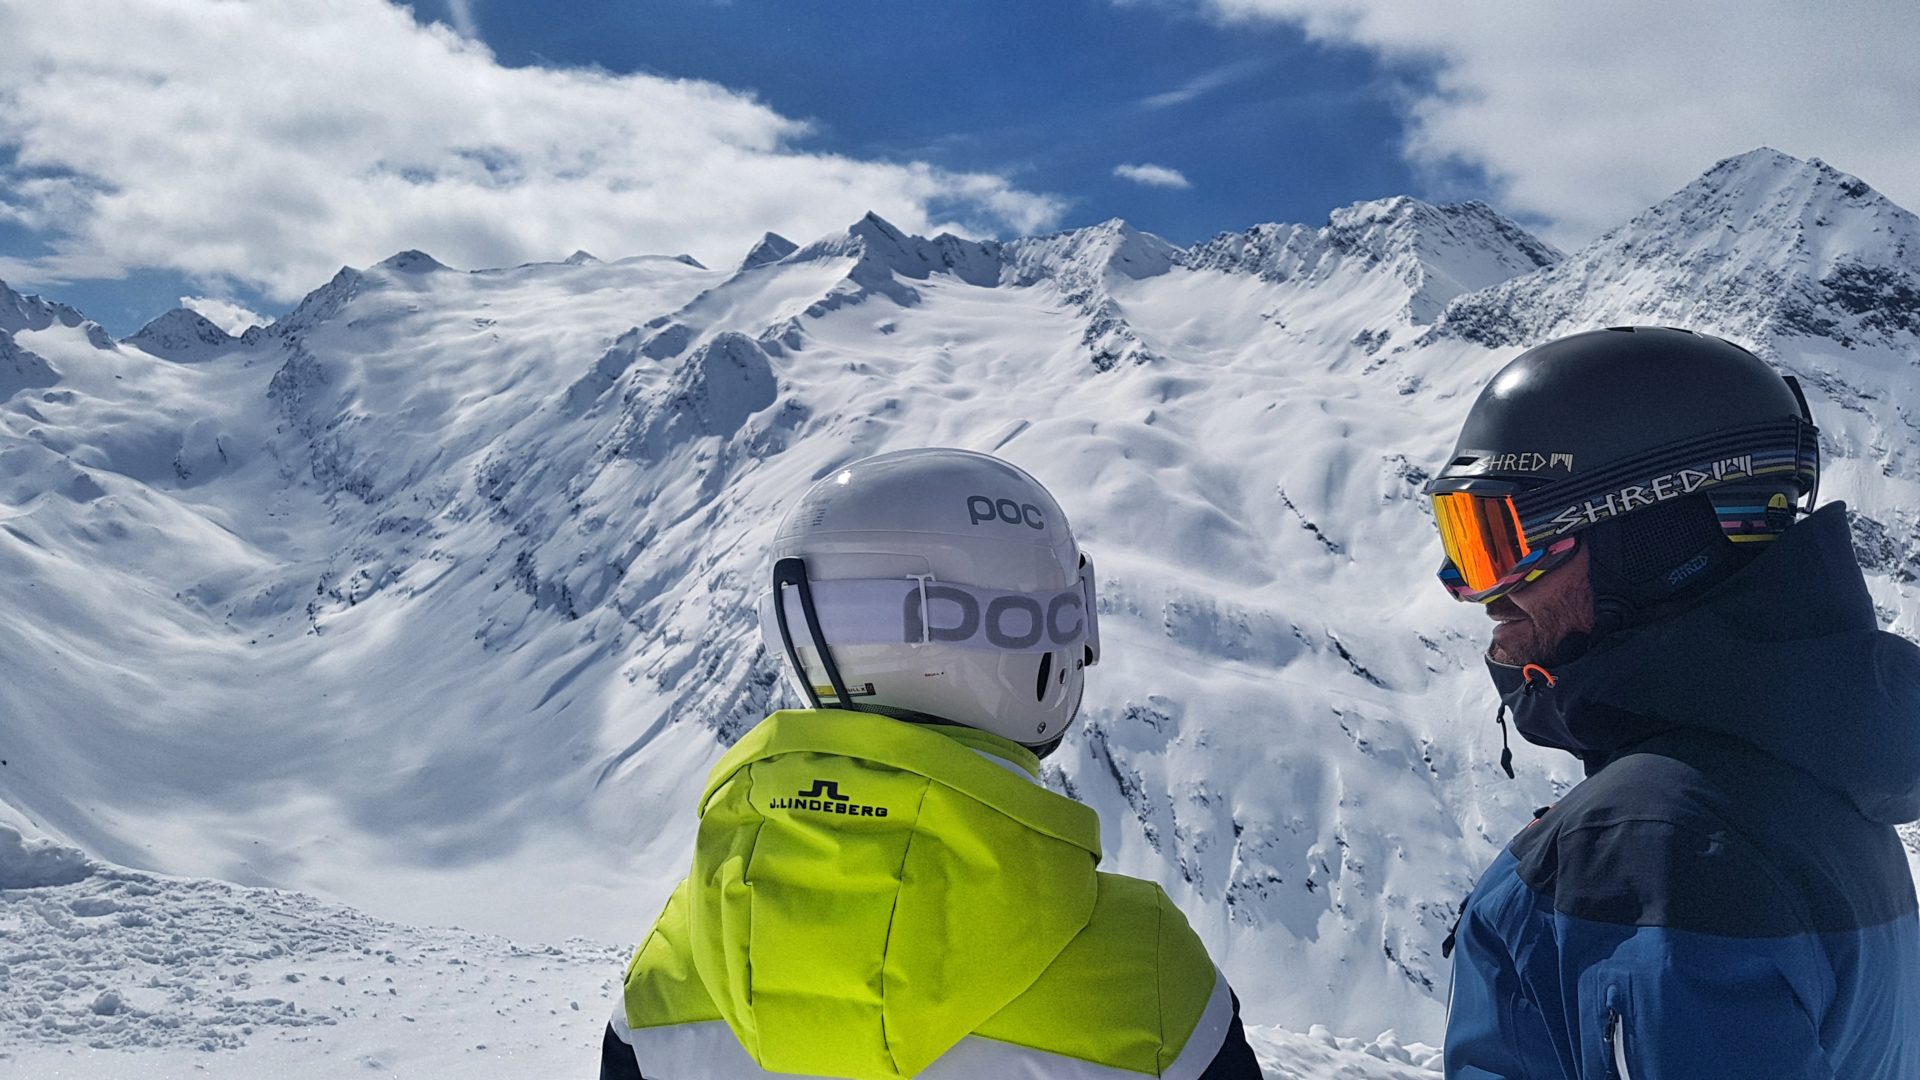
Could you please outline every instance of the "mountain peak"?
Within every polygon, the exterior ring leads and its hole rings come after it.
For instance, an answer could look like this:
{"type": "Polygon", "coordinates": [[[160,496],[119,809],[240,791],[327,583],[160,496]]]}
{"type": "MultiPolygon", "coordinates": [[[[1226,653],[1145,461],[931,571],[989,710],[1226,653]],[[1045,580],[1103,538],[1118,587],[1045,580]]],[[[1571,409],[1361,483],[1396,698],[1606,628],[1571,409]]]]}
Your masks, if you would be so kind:
{"type": "Polygon", "coordinates": [[[918,302],[918,292],[897,279],[924,281],[937,274],[952,276],[974,285],[989,286],[998,284],[1003,260],[1003,246],[993,241],[971,241],[944,233],[931,239],[905,233],[870,210],[842,234],[817,241],[791,254],[792,262],[853,256],[856,262],[848,272],[846,286],[813,310],[817,315],[878,292],[907,307],[918,302]]]}
{"type": "Polygon", "coordinates": [[[202,359],[234,343],[237,339],[199,313],[183,307],[171,310],[152,320],[133,335],[123,340],[153,355],[172,360],[187,361],[202,359]]]}
{"type": "Polygon", "coordinates": [[[296,307],[271,325],[267,331],[278,337],[296,334],[333,317],[367,286],[366,276],[359,270],[344,265],[329,282],[305,296],[296,307]]]}
{"type": "Polygon", "coordinates": [[[579,266],[600,263],[600,259],[583,249],[577,249],[563,260],[564,264],[571,266],[579,266]]]}
{"type": "Polygon", "coordinates": [[[377,264],[376,268],[393,272],[414,274],[444,271],[448,268],[426,253],[415,249],[408,249],[395,254],[377,264]]]}
{"type": "Polygon", "coordinates": [[[1092,226],[1045,236],[1014,241],[1006,245],[1012,257],[1012,278],[1018,284],[1030,284],[1053,276],[1080,285],[1097,283],[1110,273],[1137,280],[1164,274],[1180,261],[1183,251],[1155,234],[1140,231],[1117,216],[1092,226]]]}
{"type": "Polygon", "coordinates": [[[769,231],[749,251],[740,265],[739,270],[746,270],[780,261],[798,250],[798,245],[779,234],[769,231]]]}
{"type": "Polygon", "coordinates": [[[1920,337],[1920,218],[1889,200],[1863,181],[1815,159],[1804,160],[1764,147],[1718,162],[1680,190],[1587,245],[1553,270],[1458,301],[1435,331],[1492,345],[1531,343],[1589,326],[1629,323],[1677,324],[1759,342],[1780,333],[1831,337],[1840,343],[1887,342],[1894,333],[1920,337]]]}
{"type": "Polygon", "coordinates": [[[1868,209],[1874,212],[1905,212],[1865,182],[1816,158],[1804,160],[1764,147],[1718,162],[1680,190],[1613,232],[1645,231],[1650,223],[1663,219],[1684,227],[1701,225],[1697,207],[1710,204],[1715,214],[1731,216],[1734,227],[1778,228],[1794,220],[1809,221],[1836,209],[1868,209]]]}
{"type": "Polygon", "coordinates": [[[22,294],[10,288],[4,280],[0,280],[0,332],[12,333],[24,330],[41,330],[57,323],[69,327],[78,327],[88,322],[85,315],[68,305],[52,301],[36,294],[22,294]]]}
{"type": "Polygon", "coordinates": [[[1726,178],[1810,169],[1838,172],[1816,158],[1803,160],[1770,147],[1761,147],[1722,159],[1706,170],[1693,183],[1722,183],[1726,178]]]}
{"type": "Polygon", "coordinates": [[[1187,264],[1198,268],[1255,274],[1273,283],[1296,281],[1309,286],[1347,275],[1370,280],[1395,279],[1408,291],[1405,314],[1416,325],[1432,322],[1452,298],[1553,265],[1561,254],[1482,202],[1433,205],[1406,195],[1351,204],[1333,211],[1323,228],[1278,224],[1259,225],[1243,233],[1226,233],[1187,252],[1187,264]]]}
{"type": "Polygon", "coordinates": [[[876,234],[898,241],[905,239],[905,234],[875,212],[870,209],[855,223],[848,230],[855,235],[876,234]]]}

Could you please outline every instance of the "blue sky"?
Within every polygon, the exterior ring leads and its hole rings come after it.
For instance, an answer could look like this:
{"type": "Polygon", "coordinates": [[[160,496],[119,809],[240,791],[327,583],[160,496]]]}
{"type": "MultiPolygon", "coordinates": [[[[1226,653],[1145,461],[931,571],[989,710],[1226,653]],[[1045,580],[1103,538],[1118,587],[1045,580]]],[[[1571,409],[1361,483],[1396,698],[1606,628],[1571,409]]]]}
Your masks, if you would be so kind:
{"type": "Polygon", "coordinates": [[[560,258],[580,247],[603,257],[688,252],[714,266],[730,264],[767,229],[805,243],[875,210],[906,230],[1011,237],[1119,218],[1183,244],[1268,221],[1314,224],[1350,202],[1404,193],[1436,201],[1479,198],[1569,250],[1683,185],[1720,159],[1765,145],[1852,171],[1905,205],[1920,205],[1920,141],[1905,137],[1920,109],[1920,73],[1908,44],[1920,38],[1920,6],[1901,0],[1838,0],[1818,7],[1779,0],[1616,0],[1605,5],[1437,4],[1425,0],[580,0],[561,6],[512,0],[185,0],[65,0],[45,5],[0,4],[0,103],[0,279],[74,304],[122,335],[186,298],[227,326],[282,312],[337,270],[415,247],[463,269],[560,258]]]}
{"type": "MultiPolygon", "coordinates": [[[[1311,44],[1289,23],[1224,24],[1197,11],[1164,4],[1113,5],[1102,0],[978,0],[934,4],[894,0],[576,1],[559,20],[536,4],[480,0],[465,6],[479,37],[510,65],[583,64],[709,80],[751,92],[784,114],[816,123],[815,144],[856,157],[927,161],[958,170],[988,170],[1070,201],[1063,228],[1120,217],[1182,244],[1267,221],[1322,222],[1329,210],[1354,200],[1426,191],[1397,152],[1402,132],[1389,80],[1364,50],[1311,44]],[[1190,189],[1153,187],[1114,176],[1116,165],[1157,163],[1185,175],[1190,189]]],[[[445,0],[414,4],[421,17],[454,19],[445,0]]]]}

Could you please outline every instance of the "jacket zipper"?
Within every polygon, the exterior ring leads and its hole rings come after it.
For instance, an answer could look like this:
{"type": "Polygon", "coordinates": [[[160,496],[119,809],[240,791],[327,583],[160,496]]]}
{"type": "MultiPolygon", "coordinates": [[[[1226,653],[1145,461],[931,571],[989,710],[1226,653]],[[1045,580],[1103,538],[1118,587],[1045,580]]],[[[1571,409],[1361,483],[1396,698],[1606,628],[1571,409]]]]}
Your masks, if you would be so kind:
{"type": "Polygon", "coordinates": [[[1625,1027],[1623,1017],[1616,1009],[1608,1008],[1605,1042],[1610,1060],[1609,1065],[1608,1080],[1632,1080],[1627,1064],[1625,1027]]]}

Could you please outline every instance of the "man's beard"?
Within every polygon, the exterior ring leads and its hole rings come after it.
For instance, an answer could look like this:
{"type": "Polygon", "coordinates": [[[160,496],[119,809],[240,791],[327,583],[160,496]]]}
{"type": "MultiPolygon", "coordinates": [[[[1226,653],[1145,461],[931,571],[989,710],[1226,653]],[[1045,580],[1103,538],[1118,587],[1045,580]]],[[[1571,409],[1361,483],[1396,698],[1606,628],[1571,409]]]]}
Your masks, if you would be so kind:
{"type": "Polygon", "coordinates": [[[1498,619],[1517,617],[1517,621],[1503,622],[1488,650],[1489,657],[1498,663],[1516,666],[1547,663],[1563,643],[1573,635],[1591,630],[1593,625],[1593,595],[1581,574],[1578,586],[1542,592],[1538,601],[1525,610],[1510,597],[1503,597],[1488,604],[1489,615],[1498,619]]]}

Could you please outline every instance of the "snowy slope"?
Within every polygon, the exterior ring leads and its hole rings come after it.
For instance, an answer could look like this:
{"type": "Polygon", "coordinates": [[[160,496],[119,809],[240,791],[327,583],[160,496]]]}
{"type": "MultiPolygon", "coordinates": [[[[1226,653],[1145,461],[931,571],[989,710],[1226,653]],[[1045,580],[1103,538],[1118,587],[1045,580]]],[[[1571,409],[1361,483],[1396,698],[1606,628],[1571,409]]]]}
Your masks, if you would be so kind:
{"type": "MultiPolygon", "coordinates": [[[[295,893],[135,872],[94,863],[79,852],[0,827],[0,931],[4,933],[7,993],[0,1001],[0,1074],[50,1080],[164,1080],[175,1077],[287,1078],[388,1075],[416,1080],[591,1075],[626,952],[583,940],[529,947],[489,935],[402,926],[295,893]]],[[[1349,1077],[1355,1080],[1409,1080],[1437,1075],[1438,1051],[1389,1036],[1369,1041],[1339,1039],[1320,1028],[1305,1034],[1255,1027],[1249,1034],[1271,1079],[1349,1077]]]]}
{"type": "Polygon", "coordinates": [[[400,926],[294,893],[240,887],[217,881],[168,878],[89,863],[73,852],[62,875],[43,874],[32,888],[18,863],[26,848],[15,831],[0,826],[0,932],[5,933],[7,994],[0,996],[0,1075],[38,1078],[329,1077],[341,1075],[468,1078],[480,1076],[552,1077],[590,1074],[623,957],[617,949],[576,940],[562,945],[525,947],[488,935],[400,926]]]}
{"type": "MultiPolygon", "coordinates": [[[[1325,227],[1265,226],[1183,250],[1118,223],[1006,244],[908,236],[874,216],[804,246],[771,235],[730,270],[660,256],[458,272],[414,251],[334,278],[266,331],[176,350],[92,334],[79,313],[14,318],[0,359],[0,606],[25,616],[0,620],[0,814],[124,867],[301,891],[403,922],[459,925],[527,940],[629,941],[642,933],[688,858],[693,800],[708,765],[783,694],[752,617],[766,544],[783,508],[813,479],[872,452],[940,443],[997,452],[1055,490],[1100,566],[1108,661],[1091,674],[1084,726],[1048,764],[1049,782],[1101,810],[1107,867],[1160,879],[1217,953],[1254,1022],[1438,1042],[1448,984],[1438,946],[1474,877],[1520,824],[1577,778],[1572,762],[1520,746],[1518,781],[1500,775],[1492,696],[1478,658],[1485,620],[1433,585],[1436,546],[1417,491],[1481,383],[1532,336],[1627,320],[1683,320],[1745,340],[1806,377],[1828,441],[1828,496],[1849,498],[1883,615],[1910,636],[1920,622],[1915,327],[1861,306],[1844,281],[1906,282],[1920,267],[1901,237],[1911,215],[1818,164],[1759,153],[1721,164],[1663,206],[1565,258],[1488,209],[1391,200],[1338,210],[1325,227]],[[1694,284],[1728,300],[1710,311],[1684,305],[1694,284]],[[1793,318],[1748,304],[1791,296],[1805,301],[1793,318]]],[[[53,311],[7,290],[0,311],[53,311]]]]}

